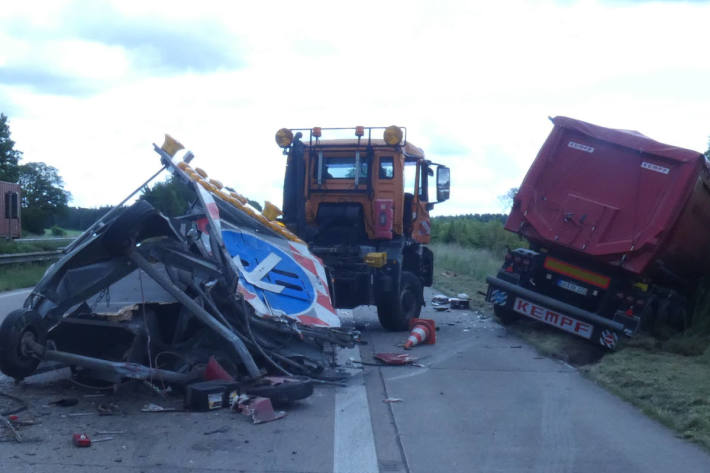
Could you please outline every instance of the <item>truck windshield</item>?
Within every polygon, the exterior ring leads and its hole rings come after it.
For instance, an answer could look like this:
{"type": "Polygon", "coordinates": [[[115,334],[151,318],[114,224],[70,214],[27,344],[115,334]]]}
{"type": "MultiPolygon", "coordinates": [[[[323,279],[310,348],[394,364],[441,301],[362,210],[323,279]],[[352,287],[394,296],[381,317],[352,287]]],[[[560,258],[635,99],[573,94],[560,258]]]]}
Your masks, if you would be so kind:
{"type": "MultiPolygon", "coordinates": [[[[325,155],[323,162],[323,176],[327,179],[355,179],[355,155],[345,157],[341,156],[329,156],[325,155]]],[[[368,165],[363,156],[361,156],[360,169],[359,173],[360,177],[364,179],[368,174],[368,165]]],[[[315,169],[316,175],[317,178],[317,169],[315,169]]]]}

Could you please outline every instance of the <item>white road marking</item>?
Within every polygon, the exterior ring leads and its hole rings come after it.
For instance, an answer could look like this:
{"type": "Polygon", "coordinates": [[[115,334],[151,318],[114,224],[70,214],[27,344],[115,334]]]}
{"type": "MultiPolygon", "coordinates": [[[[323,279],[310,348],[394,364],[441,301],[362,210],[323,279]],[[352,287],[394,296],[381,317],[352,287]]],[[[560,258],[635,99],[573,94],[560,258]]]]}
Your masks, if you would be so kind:
{"type": "MultiPolygon", "coordinates": [[[[346,387],[337,387],[335,393],[334,448],[334,458],[333,473],[378,473],[379,471],[371,418],[364,380],[360,377],[351,379],[351,384],[346,387]]],[[[338,362],[342,365],[351,358],[357,361],[361,361],[358,347],[342,349],[338,351],[338,362]]]]}

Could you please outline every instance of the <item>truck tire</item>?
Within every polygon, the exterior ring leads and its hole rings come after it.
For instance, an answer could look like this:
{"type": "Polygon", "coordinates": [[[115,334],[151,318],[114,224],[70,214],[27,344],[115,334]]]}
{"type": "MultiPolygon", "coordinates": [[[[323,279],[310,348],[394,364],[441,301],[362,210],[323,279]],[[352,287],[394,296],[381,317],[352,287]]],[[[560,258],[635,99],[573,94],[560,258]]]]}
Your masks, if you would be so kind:
{"type": "Polygon", "coordinates": [[[401,275],[401,280],[399,286],[399,293],[394,293],[384,294],[381,299],[377,304],[377,310],[378,318],[383,328],[389,331],[404,331],[409,329],[409,321],[419,316],[423,298],[423,289],[419,278],[411,272],[403,271],[401,275]]]}
{"type": "Polygon", "coordinates": [[[495,315],[500,321],[502,325],[509,325],[513,323],[518,320],[520,316],[517,313],[510,309],[499,305],[493,305],[495,315]]]}
{"type": "Polygon", "coordinates": [[[41,317],[37,312],[24,309],[19,309],[9,313],[0,326],[0,370],[7,376],[20,380],[32,374],[38,366],[40,360],[25,353],[22,346],[22,340],[27,337],[31,337],[36,342],[44,346],[47,334],[41,317]]]}

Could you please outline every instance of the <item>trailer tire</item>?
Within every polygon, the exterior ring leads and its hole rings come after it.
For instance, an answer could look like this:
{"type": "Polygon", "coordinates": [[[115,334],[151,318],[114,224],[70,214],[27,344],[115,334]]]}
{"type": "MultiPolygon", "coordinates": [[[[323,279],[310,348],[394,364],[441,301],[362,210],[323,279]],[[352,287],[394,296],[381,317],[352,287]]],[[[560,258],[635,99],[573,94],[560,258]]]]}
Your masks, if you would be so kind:
{"type": "Polygon", "coordinates": [[[22,346],[22,342],[25,337],[31,337],[36,342],[44,346],[46,342],[47,333],[41,316],[36,311],[20,309],[9,313],[0,326],[0,370],[7,376],[20,380],[32,374],[38,366],[40,360],[25,353],[22,346]]]}
{"type": "Polygon", "coordinates": [[[401,275],[401,279],[398,293],[393,293],[385,294],[377,304],[377,310],[378,318],[383,328],[389,331],[405,331],[409,329],[409,321],[419,316],[423,298],[421,280],[414,274],[404,270],[401,275]]]}
{"type": "Polygon", "coordinates": [[[511,324],[518,320],[520,317],[517,313],[510,309],[499,305],[493,305],[495,316],[500,320],[501,324],[506,326],[511,324]]]}

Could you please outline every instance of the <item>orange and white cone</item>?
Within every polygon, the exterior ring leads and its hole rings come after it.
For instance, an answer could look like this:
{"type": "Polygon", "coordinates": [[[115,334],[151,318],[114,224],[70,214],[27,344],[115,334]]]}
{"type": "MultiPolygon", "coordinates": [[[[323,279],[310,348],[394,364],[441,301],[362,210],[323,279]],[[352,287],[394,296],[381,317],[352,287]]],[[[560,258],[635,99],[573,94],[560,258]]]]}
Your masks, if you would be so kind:
{"type": "Polygon", "coordinates": [[[410,334],[404,345],[404,349],[409,349],[412,347],[422,343],[429,344],[434,344],[436,341],[436,334],[435,336],[436,329],[434,320],[414,318],[410,322],[410,334]]]}

